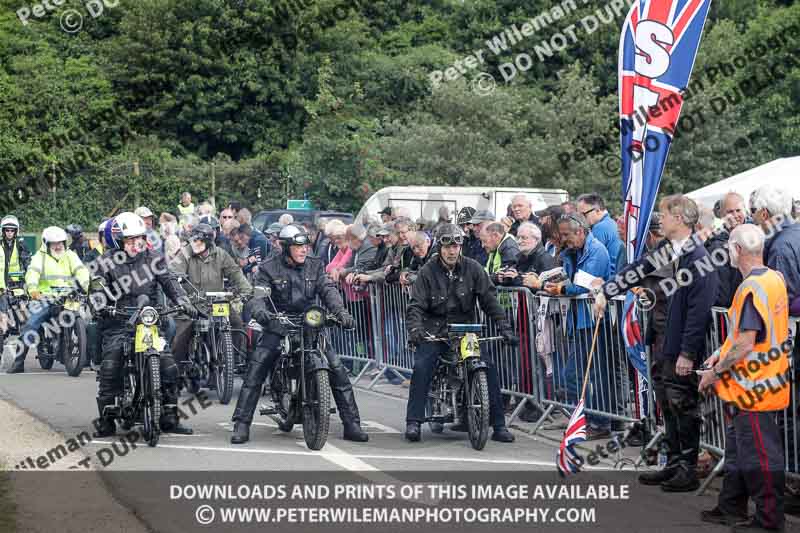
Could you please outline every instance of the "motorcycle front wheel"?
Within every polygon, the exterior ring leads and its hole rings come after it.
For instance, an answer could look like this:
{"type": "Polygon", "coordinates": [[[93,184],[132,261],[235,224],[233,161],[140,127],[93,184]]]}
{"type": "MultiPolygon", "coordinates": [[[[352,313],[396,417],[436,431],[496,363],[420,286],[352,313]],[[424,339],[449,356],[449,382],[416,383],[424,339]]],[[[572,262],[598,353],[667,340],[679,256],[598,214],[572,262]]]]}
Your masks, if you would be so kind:
{"type": "Polygon", "coordinates": [[[144,372],[143,381],[142,379],[144,408],[143,417],[143,435],[145,439],[150,447],[155,447],[159,441],[160,433],[160,420],[162,408],[161,395],[160,372],[160,358],[155,356],[148,358],[147,367],[144,372]]]}
{"type": "Polygon", "coordinates": [[[219,334],[215,361],[214,376],[216,383],[217,393],[221,404],[226,405],[230,402],[233,393],[235,368],[234,355],[231,331],[223,331],[219,334]]]}
{"type": "Polygon", "coordinates": [[[320,450],[325,445],[328,436],[330,419],[330,400],[331,396],[328,370],[320,369],[306,375],[305,397],[303,408],[303,431],[305,441],[309,449],[320,450]]]}
{"type": "Polygon", "coordinates": [[[88,355],[86,325],[82,318],[77,317],[74,326],[62,329],[61,341],[59,347],[61,351],[60,358],[64,365],[68,375],[72,377],[76,377],[80,375],[87,362],[88,355]]]}
{"type": "Polygon", "coordinates": [[[475,450],[482,450],[485,446],[488,437],[489,419],[489,397],[487,373],[485,369],[479,369],[472,372],[469,378],[469,385],[466,396],[466,406],[468,430],[469,439],[472,446],[475,450]]]}

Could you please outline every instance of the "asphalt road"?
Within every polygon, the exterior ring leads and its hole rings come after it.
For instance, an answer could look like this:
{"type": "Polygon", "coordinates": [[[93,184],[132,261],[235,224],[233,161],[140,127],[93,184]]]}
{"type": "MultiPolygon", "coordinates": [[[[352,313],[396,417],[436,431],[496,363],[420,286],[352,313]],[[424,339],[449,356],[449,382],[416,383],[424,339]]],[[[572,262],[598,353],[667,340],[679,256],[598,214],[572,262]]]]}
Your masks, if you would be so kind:
{"type": "MultiPolygon", "coordinates": [[[[207,402],[186,393],[181,396],[181,410],[188,418],[182,422],[194,430],[194,435],[183,436],[163,434],[156,449],[134,441],[135,449],[117,441],[113,462],[106,453],[97,454],[97,449],[109,447],[116,439],[95,439],[85,447],[95,467],[117,470],[312,470],[392,470],[540,470],[554,472],[553,445],[519,434],[516,443],[504,444],[489,441],[483,451],[473,451],[465,434],[446,431],[439,435],[431,435],[425,425],[422,442],[409,444],[403,437],[406,399],[356,388],[363,429],[371,435],[369,443],[354,443],[342,439],[342,426],[337,414],[331,415],[331,432],[327,443],[321,451],[308,450],[299,425],[290,433],[281,432],[269,417],[256,415],[251,431],[251,442],[235,447],[229,441],[232,430],[231,417],[241,381],[237,379],[234,397],[228,406],[219,404],[214,391],[208,392],[207,402]]],[[[94,372],[83,372],[79,378],[68,377],[58,363],[49,371],[40,370],[28,362],[26,373],[14,375],[0,374],[0,396],[12,401],[69,438],[92,430],[91,421],[96,415],[96,381],[94,372]]],[[[74,454],[58,461],[60,467],[77,465],[84,457],[74,454]]]]}
{"type": "MultiPolygon", "coordinates": [[[[270,418],[257,415],[251,431],[251,441],[239,447],[229,444],[235,397],[227,407],[219,404],[213,391],[208,394],[209,403],[187,394],[181,397],[181,408],[188,418],[184,423],[194,429],[194,436],[163,435],[156,449],[140,443],[130,447],[123,437],[87,441],[79,450],[53,461],[59,470],[74,467],[79,472],[87,457],[102,474],[114,497],[128,507],[155,532],[192,531],[196,501],[171,501],[170,484],[253,480],[262,483],[269,481],[357,480],[361,483],[392,483],[427,475],[447,483],[459,476],[472,476],[485,482],[507,483],[522,480],[529,483],[558,485],[574,483],[629,483],[633,495],[631,501],[598,503],[598,517],[593,526],[595,531],[638,531],[693,532],[700,526],[712,533],[730,529],[700,523],[699,510],[714,507],[715,494],[711,491],[700,497],[689,494],[664,494],[656,487],[640,487],[635,481],[635,472],[618,473],[605,466],[605,471],[585,472],[566,481],[558,477],[554,466],[555,446],[551,441],[516,432],[516,443],[502,444],[489,441],[484,451],[473,451],[465,435],[448,431],[438,436],[430,434],[426,425],[421,443],[409,443],[403,439],[405,399],[356,388],[356,393],[364,427],[371,439],[363,444],[344,441],[338,414],[332,415],[330,439],[322,451],[311,451],[305,446],[300,427],[289,433],[280,432],[270,418]],[[275,471],[265,479],[262,471],[275,471]]],[[[79,378],[70,378],[57,363],[51,372],[37,369],[35,359],[25,374],[9,375],[0,373],[0,397],[9,400],[60,432],[67,440],[92,431],[91,421],[96,415],[96,374],[87,370],[79,378]]],[[[319,529],[300,525],[275,528],[280,531],[331,531],[331,524],[319,529]]],[[[569,526],[560,524],[555,530],[570,531],[585,530],[587,524],[569,526]]],[[[397,527],[378,527],[379,531],[407,531],[412,525],[397,527]]],[[[48,450],[30,449],[32,461],[47,454],[48,450]]],[[[437,526],[434,531],[467,531],[459,526],[449,529],[437,526]]],[[[404,394],[403,388],[386,385],[383,389],[404,394]]],[[[60,483],[70,474],[62,474],[47,482],[60,483]]],[[[510,529],[530,529],[531,524],[517,524],[510,529]]],[[[260,524],[251,524],[230,531],[248,530],[260,524]]],[[[437,501],[425,503],[436,508],[437,501]]],[[[487,531],[485,526],[471,531],[487,531]]]]}

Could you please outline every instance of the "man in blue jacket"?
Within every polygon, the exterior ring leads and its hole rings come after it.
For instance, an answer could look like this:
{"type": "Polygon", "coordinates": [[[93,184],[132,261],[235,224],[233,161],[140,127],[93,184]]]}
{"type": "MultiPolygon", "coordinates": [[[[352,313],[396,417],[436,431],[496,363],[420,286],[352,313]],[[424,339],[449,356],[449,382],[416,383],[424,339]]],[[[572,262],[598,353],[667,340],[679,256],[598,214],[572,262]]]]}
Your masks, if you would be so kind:
{"type": "MultiPolygon", "coordinates": [[[[546,283],[544,290],[555,296],[577,296],[588,293],[587,289],[573,283],[576,272],[582,271],[592,276],[606,280],[610,279],[611,264],[608,251],[592,234],[587,220],[578,213],[563,216],[558,222],[558,229],[562,243],[567,247],[560,255],[563,267],[569,280],[561,283],[546,283]]],[[[563,369],[563,383],[567,392],[568,402],[578,403],[592,339],[594,324],[589,300],[572,302],[567,320],[568,331],[568,359],[563,369]]],[[[605,357],[603,340],[599,334],[590,374],[591,393],[587,392],[586,401],[587,407],[606,411],[611,407],[612,395],[609,384],[608,367],[605,357]]],[[[587,440],[610,437],[610,419],[587,414],[587,440]]]]}
{"type": "Polygon", "coordinates": [[[597,240],[605,246],[611,260],[611,275],[614,275],[616,271],[616,262],[623,244],[619,237],[617,225],[611,217],[605,207],[605,204],[601,196],[596,193],[580,195],[577,200],[577,204],[578,212],[582,214],[586,219],[591,227],[591,233],[597,240]]]}
{"type": "Polygon", "coordinates": [[[654,250],[624,269],[610,282],[597,289],[596,308],[599,313],[604,308],[607,297],[612,297],[640,284],[643,278],[661,268],[672,269],[671,277],[665,278],[659,283],[667,297],[667,315],[665,339],[660,353],[655,352],[651,372],[654,392],[665,422],[667,453],[667,465],[661,470],[640,475],[639,480],[642,484],[659,485],[665,492],[691,492],[699,487],[695,472],[699,452],[701,419],[698,386],[699,380],[694,370],[699,368],[706,357],[706,331],[711,318],[711,310],[718,292],[719,278],[707,251],[698,237],[693,231],[699,219],[699,210],[695,202],[681,194],[665,197],[660,203],[661,225],[665,240],[654,250]]]}

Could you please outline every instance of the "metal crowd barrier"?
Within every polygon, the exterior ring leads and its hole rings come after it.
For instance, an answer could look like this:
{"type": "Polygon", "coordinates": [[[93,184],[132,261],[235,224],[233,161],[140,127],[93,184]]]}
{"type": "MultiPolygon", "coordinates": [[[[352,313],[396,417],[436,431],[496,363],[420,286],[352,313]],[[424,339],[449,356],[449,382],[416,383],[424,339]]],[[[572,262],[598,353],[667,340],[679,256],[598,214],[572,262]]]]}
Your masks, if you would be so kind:
{"type": "MultiPolygon", "coordinates": [[[[555,410],[568,416],[577,403],[596,324],[592,309],[592,299],[586,296],[569,298],[537,295],[526,289],[498,287],[498,298],[509,321],[520,338],[519,349],[506,348],[500,341],[489,341],[482,348],[487,357],[497,368],[503,395],[516,398],[517,403],[509,423],[517,417],[527,402],[542,408],[545,412],[534,425],[532,432],[537,433],[555,410]]],[[[413,352],[408,348],[405,318],[410,296],[409,290],[397,284],[370,284],[368,290],[354,297],[352,291],[342,291],[346,307],[356,319],[357,329],[353,332],[344,332],[337,328],[332,329],[332,344],[341,357],[361,364],[355,381],[360,381],[370,367],[379,370],[367,387],[371,388],[383,377],[393,374],[405,379],[413,369],[413,352]]],[[[621,332],[623,300],[612,299],[600,327],[587,390],[585,404],[590,424],[606,426],[611,422],[640,422],[645,415],[651,428],[658,430],[657,411],[649,373],[650,365],[648,350],[647,374],[640,379],[628,358],[621,332]]],[[[700,446],[721,459],[701,488],[700,493],[724,466],[725,432],[726,421],[721,401],[715,395],[702,399],[701,409],[703,420],[700,446]]],[[[799,391],[793,378],[790,406],[778,416],[784,434],[785,468],[788,474],[800,473],[800,444],[797,439],[799,391]]],[[[714,308],[712,324],[707,334],[709,355],[719,347],[728,333],[726,309],[714,308]]],[[[485,337],[497,336],[496,325],[479,311],[479,316],[486,326],[485,337]]],[[[793,317],[791,335],[797,339],[799,319],[793,317]]],[[[644,330],[648,314],[640,309],[640,319],[644,330]]],[[[656,445],[662,430],[649,442],[648,447],[656,445]]],[[[796,340],[794,358],[800,353],[796,340]]],[[[795,378],[799,369],[792,363],[795,378]]]]}

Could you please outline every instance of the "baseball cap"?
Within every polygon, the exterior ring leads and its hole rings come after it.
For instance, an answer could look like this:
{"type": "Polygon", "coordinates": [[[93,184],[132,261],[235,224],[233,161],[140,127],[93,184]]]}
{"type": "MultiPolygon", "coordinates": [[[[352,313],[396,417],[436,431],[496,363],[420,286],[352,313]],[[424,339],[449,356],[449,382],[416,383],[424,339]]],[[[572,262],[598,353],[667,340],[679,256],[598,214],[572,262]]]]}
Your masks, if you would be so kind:
{"type": "Polygon", "coordinates": [[[134,212],[135,214],[141,218],[149,217],[153,217],[154,216],[151,210],[144,206],[142,206],[137,208],[134,212]]]}
{"type": "Polygon", "coordinates": [[[382,226],[377,224],[370,224],[367,229],[367,233],[368,237],[374,238],[379,236],[378,234],[379,232],[382,228],[382,226]]]}
{"type": "Polygon", "coordinates": [[[496,220],[494,215],[491,211],[487,210],[480,210],[476,211],[468,223],[475,224],[487,221],[494,221],[496,220]]]}
{"type": "Polygon", "coordinates": [[[277,222],[273,222],[275,223],[270,224],[265,233],[268,235],[275,235],[277,236],[284,227],[285,226],[277,222]]]}
{"type": "Polygon", "coordinates": [[[393,226],[390,222],[379,227],[376,233],[376,236],[383,236],[392,234],[394,230],[393,226]]]}
{"type": "Polygon", "coordinates": [[[563,208],[559,205],[552,205],[542,210],[536,211],[535,214],[538,217],[550,217],[555,219],[559,219],[564,213],[563,208]]]}
{"type": "Polygon", "coordinates": [[[385,215],[392,216],[392,211],[391,207],[388,206],[379,212],[379,215],[385,215]]]}

